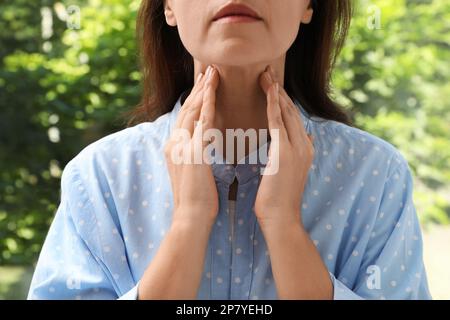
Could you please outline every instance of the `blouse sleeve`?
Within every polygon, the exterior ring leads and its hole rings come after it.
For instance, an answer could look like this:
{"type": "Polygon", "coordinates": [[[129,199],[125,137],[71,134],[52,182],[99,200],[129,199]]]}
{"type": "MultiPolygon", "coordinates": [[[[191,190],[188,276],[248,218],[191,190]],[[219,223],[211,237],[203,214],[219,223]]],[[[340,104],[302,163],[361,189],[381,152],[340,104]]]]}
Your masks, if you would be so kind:
{"type": "Polygon", "coordinates": [[[340,281],[331,273],[331,278],[334,285],[334,299],[431,299],[427,283],[427,278],[423,261],[422,237],[420,227],[413,200],[413,178],[409,167],[405,159],[400,156],[396,165],[387,178],[382,195],[379,209],[359,270],[354,271],[358,273],[354,285],[350,288],[340,281]]]}
{"type": "Polygon", "coordinates": [[[134,286],[128,283],[128,287],[124,290],[124,285],[118,282],[119,274],[112,274],[110,268],[106,265],[101,253],[97,250],[98,244],[93,245],[95,237],[87,239],[79,231],[86,228],[89,233],[96,233],[95,219],[88,218],[92,213],[81,193],[84,189],[76,168],[73,163],[69,163],[64,170],[61,181],[61,200],[55,216],[48,233],[39,257],[28,294],[28,299],[137,299],[137,285],[134,286]]]}

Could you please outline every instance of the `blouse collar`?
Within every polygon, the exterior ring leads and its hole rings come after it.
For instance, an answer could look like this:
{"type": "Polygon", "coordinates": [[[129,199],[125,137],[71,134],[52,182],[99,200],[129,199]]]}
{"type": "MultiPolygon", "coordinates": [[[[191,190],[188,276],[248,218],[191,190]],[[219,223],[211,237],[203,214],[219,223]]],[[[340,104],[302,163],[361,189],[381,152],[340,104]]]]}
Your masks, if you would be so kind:
{"type": "MultiPolygon", "coordinates": [[[[234,166],[223,158],[222,154],[216,154],[214,151],[212,155],[213,161],[212,165],[213,174],[217,180],[221,181],[229,185],[233,183],[235,176],[240,184],[244,184],[252,180],[255,176],[259,175],[265,166],[265,159],[260,159],[260,154],[266,154],[270,146],[270,140],[248,154],[247,156],[240,160],[236,166],[234,166]]],[[[176,122],[177,117],[182,106],[180,101],[185,93],[184,91],[179,97],[172,110],[169,117],[170,133],[171,134],[176,122]]],[[[308,114],[301,105],[297,99],[294,99],[294,102],[297,107],[303,122],[306,131],[309,135],[311,131],[310,124],[310,118],[308,114]]]]}

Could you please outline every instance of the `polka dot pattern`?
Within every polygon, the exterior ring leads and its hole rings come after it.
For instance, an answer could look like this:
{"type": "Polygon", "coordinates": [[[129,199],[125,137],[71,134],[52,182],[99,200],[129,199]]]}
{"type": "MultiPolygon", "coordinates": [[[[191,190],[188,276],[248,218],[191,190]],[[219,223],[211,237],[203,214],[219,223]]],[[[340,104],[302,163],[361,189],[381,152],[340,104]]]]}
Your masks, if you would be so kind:
{"type": "MultiPolygon", "coordinates": [[[[63,172],[61,202],[42,250],[30,288],[29,297],[39,299],[118,299],[136,299],[137,284],[171,230],[174,202],[163,151],[164,144],[174,126],[181,104],[179,99],[172,111],[151,122],[144,123],[112,134],[88,146],[67,165],[63,172]]],[[[306,131],[314,135],[315,159],[309,171],[303,195],[299,195],[299,214],[313,246],[328,269],[333,283],[335,299],[426,299],[430,297],[422,260],[422,237],[413,200],[413,179],[407,162],[393,146],[368,133],[334,121],[316,121],[315,117],[308,117],[305,110],[296,102],[306,131]]],[[[205,258],[198,294],[198,299],[277,299],[277,292],[271,260],[278,256],[270,251],[253,210],[264,163],[248,163],[252,156],[268,147],[268,143],[254,151],[236,166],[221,161],[217,154],[211,166],[219,197],[219,211],[205,249],[205,258]],[[229,187],[236,178],[239,183],[234,207],[227,206],[229,187]]],[[[179,244],[190,252],[198,249],[198,245],[191,240],[179,244]]],[[[180,267],[192,268],[181,263],[180,267]]]]}

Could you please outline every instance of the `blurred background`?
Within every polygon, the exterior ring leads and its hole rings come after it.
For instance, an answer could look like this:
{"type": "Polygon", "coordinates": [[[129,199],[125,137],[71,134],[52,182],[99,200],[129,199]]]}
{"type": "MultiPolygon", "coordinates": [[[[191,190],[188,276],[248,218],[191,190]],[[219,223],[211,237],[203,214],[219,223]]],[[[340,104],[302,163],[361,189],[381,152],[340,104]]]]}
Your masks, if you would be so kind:
{"type": "MultiPolygon", "coordinates": [[[[59,202],[61,173],[65,165],[86,145],[108,134],[124,128],[124,120],[120,115],[137,104],[140,92],[140,84],[135,37],[135,19],[140,0],[86,0],[56,1],[0,0],[0,299],[25,299],[36,260],[59,202]]],[[[336,99],[351,113],[356,126],[388,141],[397,147],[408,160],[415,179],[414,201],[424,232],[424,254],[431,292],[435,299],[450,299],[450,233],[450,0],[355,0],[356,11],[348,40],[339,60],[333,79],[336,99]]]]}

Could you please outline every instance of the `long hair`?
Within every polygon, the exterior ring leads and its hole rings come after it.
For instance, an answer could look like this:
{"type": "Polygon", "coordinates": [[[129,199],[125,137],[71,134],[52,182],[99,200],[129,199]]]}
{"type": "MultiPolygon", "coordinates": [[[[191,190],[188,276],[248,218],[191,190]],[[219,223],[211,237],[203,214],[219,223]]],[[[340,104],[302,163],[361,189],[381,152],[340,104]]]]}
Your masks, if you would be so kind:
{"type": "MultiPolygon", "coordinates": [[[[322,0],[312,2],[314,13],[311,22],[303,25],[295,41],[289,49],[286,55],[285,77],[284,86],[290,97],[298,100],[306,112],[311,116],[316,116],[328,120],[334,120],[352,126],[350,118],[342,107],[337,104],[331,97],[330,81],[333,68],[347,35],[352,15],[352,8],[350,0],[322,0]]],[[[142,75],[142,97],[138,106],[126,114],[129,126],[135,125],[142,122],[151,121],[172,110],[174,105],[182,93],[194,86],[194,64],[193,59],[182,43],[177,29],[166,24],[164,12],[164,0],[142,0],[138,14],[136,27],[139,44],[142,75]]],[[[183,96],[182,101],[187,97],[183,96]]]]}

